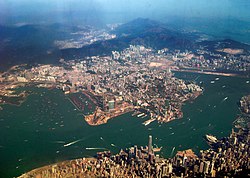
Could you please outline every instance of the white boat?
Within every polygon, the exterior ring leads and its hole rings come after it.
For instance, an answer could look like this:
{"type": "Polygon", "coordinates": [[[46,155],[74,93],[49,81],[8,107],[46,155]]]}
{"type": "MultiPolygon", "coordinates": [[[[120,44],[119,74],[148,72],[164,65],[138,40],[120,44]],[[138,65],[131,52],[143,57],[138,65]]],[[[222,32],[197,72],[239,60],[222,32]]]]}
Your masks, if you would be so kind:
{"type": "Polygon", "coordinates": [[[206,140],[211,143],[216,143],[217,142],[217,138],[215,136],[211,135],[206,135],[206,140]]]}
{"type": "Polygon", "coordinates": [[[228,98],[229,97],[225,97],[222,101],[223,102],[227,100],[228,98]]]}
{"type": "Polygon", "coordinates": [[[220,78],[215,78],[216,81],[220,80],[218,79],[220,78]]]}
{"type": "Polygon", "coordinates": [[[212,83],[212,84],[216,82],[214,81],[209,82],[212,83]]]}
{"type": "Polygon", "coordinates": [[[147,126],[148,125],[152,122],[156,120],[154,119],[150,119],[148,120],[144,122],[143,121],[143,125],[147,126]]]}
{"type": "Polygon", "coordinates": [[[141,117],[145,115],[145,113],[140,113],[142,114],[138,114],[137,117],[141,117]]]}

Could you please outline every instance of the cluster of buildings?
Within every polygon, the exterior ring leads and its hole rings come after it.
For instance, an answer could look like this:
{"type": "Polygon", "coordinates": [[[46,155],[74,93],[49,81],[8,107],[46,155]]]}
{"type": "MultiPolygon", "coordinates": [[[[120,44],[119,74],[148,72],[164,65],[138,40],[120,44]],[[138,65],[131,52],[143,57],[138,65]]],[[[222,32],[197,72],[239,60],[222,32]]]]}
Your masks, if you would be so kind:
{"type": "Polygon", "coordinates": [[[240,106],[243,113],[250,114],[250,95],[246,96],[243,96],[240,101],[240,106]]]}
{"type": "Polygon", "coordinates": [[[106,123],[108,119],[112,118],[129,111],[140,108],[150,117],[161,122],[167,122],[177,118],[182,118],[181,106],[186,100],[194,99],[201,94],[202,88],[194,83],[185,81],[174,77],[170,70],[172,64],[164,53],[167,49],[156,51],[140,46],[132,46],[120,52],[114,50],[111,56],[95,56],[89,57],[85,60],[77,61],[78,60],[67,61],[61,60],[61,66],[41,65],[35,66],[30,69],[19,70],[18,73],[10,74],[6,77],[9,83],[11,78],[14,82],[30,84],[35,84],[44,87],[54,87],[62,89],[67,94],[73,92],[88,91],[88,95],[97,105],[96,113],[85,118],[89,124],[96,125],[106,123]]]}
{"type": "Polygon", "coordinates": [[[48,166],[34,170],[22,175],[21,178],[34,177],[83,177],[143,177],[152,178],[175,177],[233,177],[237,176],[240,177],[249,176],[250,164],[250,136],[249,129],[240,129],[239,132],[232,131],[230,137],[226,137],[219,140],[215,143],[212,146],[209,150],[201,151],[197,157],[191,150],[180,151],[172,158],[165,159],[156,154],[161,149],[152,147],[152,136],[149,136],[148,146],[142,147],[135,146],[128,149],[122,150],[117,154],[113,155],[108,151],[102,152],[98,152],[96,158],[85,158],[68,161],[48,166]]]}
{"type": "MultiPolygon", "coordinates": [[[[103,41],[112,39],[116,38],[116,35],[114,34],[110,34],[107,30],[103,29],[96,29],[93,27],[88,26],[84,27],[79,27],[79,31],[73,32],[75,33],[70,33],[70,39],[62,40],[58,40],[53,43],[60,49],[75,48],[81,48],[84,46],[89,45],[97,41],[103,41]]],[[[111,26],[108,28],[112,29],[116,26],[111,26]]]]}
{"type": "Polygon", "coordinates": [[[214,50],[216,51],[211,51],[211,49],[206,49],[205,47],[201,47],[194,51],[190,51],[186,50],[185,52],[181,52],[178,50],[174,51],[171,53],[169,53],[170,58],[172,55],[172,60],[174,61],[175,65],[179,67],[179,68],[194,69],[213,71],[228,72],[249,72],[250,70],[250,57],[249,52],[247,53],[243,52],[243,50],[237,49],[233,49],[229,48],[214,50]],[[238,51],[236,52],[233,51],[238,51]]]}

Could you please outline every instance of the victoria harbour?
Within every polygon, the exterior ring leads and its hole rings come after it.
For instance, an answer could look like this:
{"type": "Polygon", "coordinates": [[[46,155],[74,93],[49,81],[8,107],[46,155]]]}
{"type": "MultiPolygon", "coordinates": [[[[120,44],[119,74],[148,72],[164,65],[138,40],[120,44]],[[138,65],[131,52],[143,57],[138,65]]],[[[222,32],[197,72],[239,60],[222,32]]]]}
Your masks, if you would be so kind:
{"type": "Polygon", "coordinates": [[[191,73],[180,73],[176,72],[175,77],[187,80],[193,80],[204,88],[204,93],[192,102],[186,102],[183,107],[183,111],[184,117],[167,123],[159,124],[155,121],[145,127],[142,123],[148,119],[130,115],[133,113],[128,113],[107,121],[109,123],[93,127],[87,124],[82,113],[77,110],[68,99],[67,95],[56,89],[49,90],[42,88],[28,88],[32,93],[21,106],[7,105],[3,105],[3,109],[0,114],[0,131],[1,135],[0,144],[0,153],[1,157],[0,168],[0,174],[4,177],[10,177],[17,176],[32,169],[49,164],[65,160],[81,157],[94,157],[97,151],[109,150],[113,153],[117,153],[120,149],[136,145],[140,146],[146,144],[148,135],[153,135],[153,143],[162,148],[159,154],[165,157],[172,157],[177,151],[191,148],[196,152],[209,147],[203,138],[205,134],[212,134],[217,136],[218,138],[226,136],[231,132],[233,122],[237,117],[240,112],[238,104],[240,98],[245,95],[250,91],[250,85],[247,78],[217,76],[191,73]]]}

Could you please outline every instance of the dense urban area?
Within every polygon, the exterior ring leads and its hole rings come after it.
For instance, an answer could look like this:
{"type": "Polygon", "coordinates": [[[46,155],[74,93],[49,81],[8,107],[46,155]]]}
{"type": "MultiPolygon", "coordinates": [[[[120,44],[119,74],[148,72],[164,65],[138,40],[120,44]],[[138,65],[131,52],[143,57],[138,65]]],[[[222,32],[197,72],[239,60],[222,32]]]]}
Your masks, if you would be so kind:
{"type": "MultiPolygon", "coordinates": [[[[55,88],[59,88],[67,94],[78,92],[83,92],[96,106],[94,113],[86,116],[85,119],[90,125],[97,125],[105,123],[110,119],[122,114],[136,110],[150,116],[150,120],[144,123],[145,125],[155,120],[159,122],[167,122],[177,118],[182,118],[182,114],[181,107],[184,102],[188,100],[194,99],[202,93],[202,88],[198,85],[192,82],[187,82],[174,77],[171,72],[172,65],[171,61],[167,60],[165,54],[157,52],[143,46],[131,46],[121,52],[113,51],[112,56],[106,56],[102,57],[98,56],[90,57],[83,61],[65,61],[61,58],[61,66],[41,65],[28,69],[24,69],[25,66],[18,66],[10,71],[1,75],[1,96],[17,96],[13,88],[22,85],[35,85],[39,87],[55,88]]],[[[80,110],[81,101],[72,101],[80,110]]],[[[20,97],[24,97],[28,94],[25,91],[17,95],[20,97]]],[[[1,102],[6,102],[2,97],[1,102]]]]}
{"type": "MultiPolygon", "coordinates": [[[[234,46],[235,41],[225,40],[206,44],[201,42],[196,49],[178,50],[173,50],[166,48],[159,50],[151,48],[145,45],[130,45],[120,50],[113,50],[110,55],[99,55],[80,58],[76,57],[70,60],[61,58],[57,65],[47,64],[23,64],[14,66],[4,72],[0,73],[0,110],[4,109],[1,105],[6,104],[21,105],[32,92],[23,87],[41,87],[51,89],[59,89],[66,95],[71,102],[84,116],[86,122],[93,126],[107,123],[111,119],[126,113],[131,112],[139,117],[149,117],[143,124],[147,125],[154,121],[165,123],[183,117],[182,107],[185,102],[194,100],[202,94],[204,90],[201,84],[194,81],[185,81],[175,77],[172,71],[179,71],[203,73],[207,74],[229,76],[245,77],[249,76],[250,66],[250,53],[245,45],[234,46]],[[88,101],[94,106],[92,112],[88,107],[88,114],[85,108],[88,101]]],[[[39,168],[19,176],[23,178],[34,177],[151,177],[242,177],[250,175],[250,136],[249,132],[250,106],[250,96],[243,96],[239,102],[241,113],[234,122],[234,128],[229,136],[219,139],[212,135],[206,135],[205,139],[210,146],[209,150],[202,150],[196,155],[191,149],[178,152],[173,158],[161,158],[158,153],[162,148],[153,148],[153,139],[150,134],[147,147],[136,145],[130,148],[125,148],[118,153],[111,153],[110,151],[98,152],[94,158],[82,158],[63,162],[39,168]]],[[[71,34],[75,38],[64,40],[57,40],[53,43],[60,49],[80,48],[101,41],[117,39],[117,35],[104,30],[97,30],[88,27],[88,30],[84,29],[71,34]]],[[[118,26],[112,26],[108,27],[112,30],[118,26]]]]}

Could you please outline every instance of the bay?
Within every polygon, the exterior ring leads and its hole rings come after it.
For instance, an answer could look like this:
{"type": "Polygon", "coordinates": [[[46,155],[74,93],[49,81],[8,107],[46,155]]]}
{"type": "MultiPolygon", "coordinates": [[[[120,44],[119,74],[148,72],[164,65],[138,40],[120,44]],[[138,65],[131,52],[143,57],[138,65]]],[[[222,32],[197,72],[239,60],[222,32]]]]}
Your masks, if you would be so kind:
{"type": "Polygon", "coordinates": [[[183,107],[184,117],[165,124],[152,123],[147,126],[141,124],[149,118],[140,118],[133,116],[129,113],[113,119],[106,124],[98,126],[89,126],[85,121],[82,114],[75,108],[64,94],[58,90],[50,90],[38,88],[30,88],[33,92],[21,106],[3,105],[4,110],[0,112],[0,173],[1,177],[11,177],[16,176],[35,168],[60,161],[82,157],[90,157],[94,156],[96,152],[101,150],[85,149],[88,148],[101,148],[111,150],[112,153],[117,153],[121,148],[125,148],[134,145],[143,146],[147,145],[148,135],[153,135],[153,143],[162,148],[160,155],[166,157],[174,156],[171,153],[174,147],[174,153],[179,150],[191,148],[197,153],[202,149],[207,149],[208,146],[202,137],[206,134],[212,134],[218,137],[227,136],[231,131],[232,123],[240,112],[237,103],[242,96],[249,94],[250,88],[250,84],[245,82],[250,79],[234,77],[226,77],[209,75],[186,73],[175,73],[175,76],[187,80],[196,80],[196,82],[204,87],[204,93],[194,101],[185,103],[183,107]]]}

